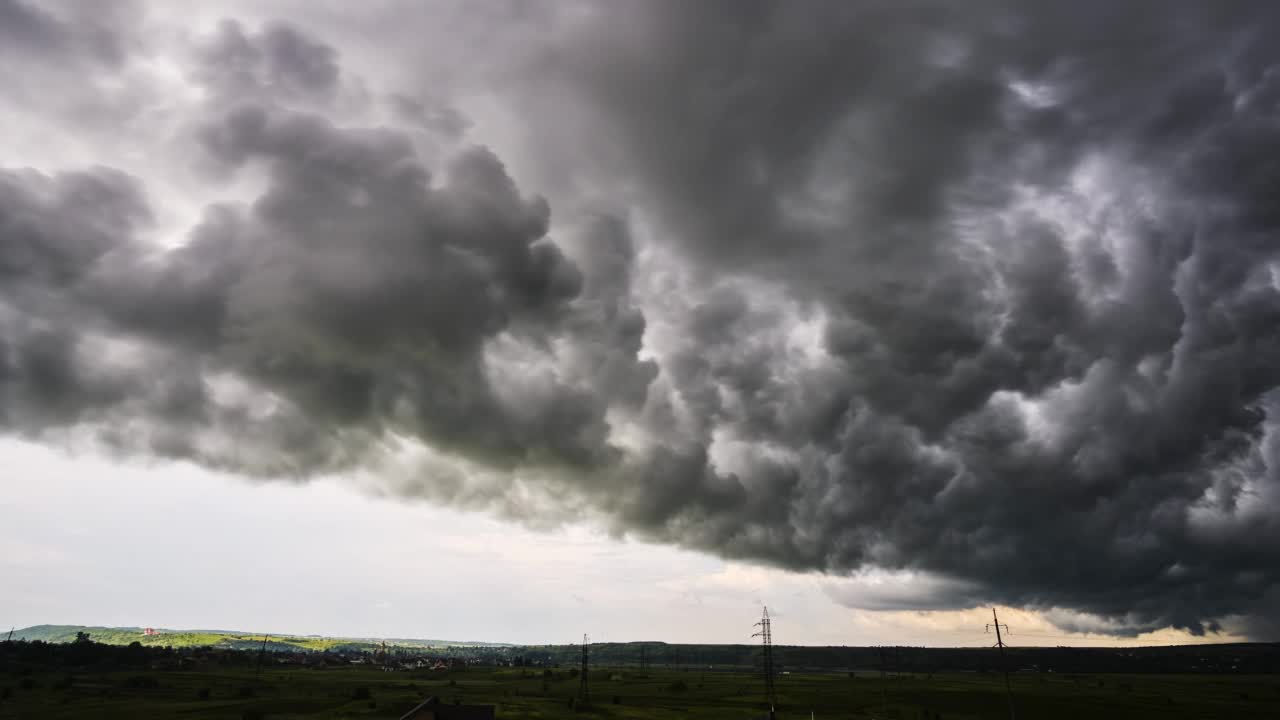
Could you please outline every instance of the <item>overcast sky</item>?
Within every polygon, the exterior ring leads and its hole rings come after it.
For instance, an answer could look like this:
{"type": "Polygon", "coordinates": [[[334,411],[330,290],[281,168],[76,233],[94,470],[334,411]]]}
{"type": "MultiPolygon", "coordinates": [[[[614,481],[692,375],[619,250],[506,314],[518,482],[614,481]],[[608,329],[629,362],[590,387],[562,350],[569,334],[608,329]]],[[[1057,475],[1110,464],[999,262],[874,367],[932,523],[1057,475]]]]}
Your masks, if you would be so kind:
{"type": "Polygon", "coordinates": [[[209,627],[368,636],[566,642],[586,631],[599,640],[746,641],[762,602],[775,610],[779,643],[980,645],[989,606],[1003,606],[1023,645],[1277,639],[1280,610],[1280,116],[1280,6],[1269,2],[850,2],[298,1],[198,3],[0,0],[0,572],[0,621],[209,627]]]}

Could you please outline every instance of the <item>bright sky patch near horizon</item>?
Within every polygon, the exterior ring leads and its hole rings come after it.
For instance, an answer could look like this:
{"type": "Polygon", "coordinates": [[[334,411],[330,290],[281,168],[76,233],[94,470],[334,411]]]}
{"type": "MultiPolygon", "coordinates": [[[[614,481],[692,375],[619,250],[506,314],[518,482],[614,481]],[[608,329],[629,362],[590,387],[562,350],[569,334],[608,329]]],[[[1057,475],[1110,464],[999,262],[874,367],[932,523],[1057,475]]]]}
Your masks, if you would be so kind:
{"type": "MultiPolygon", "coordinates": [[[[375,498],[331,479],[300,486],[248,483],[184,465],[121,464],[98,457],[69,457],[36,445],[4,441],[0,450],[30,482],[0,498],[0,575],[10,579],[10,589],[0,601],[0,617],[14,627],[61,624],[231,630],[353,637],[396,637],[537,644],[571,643],[583,627],[599,642],[655,640],[677,643],[748,643],[762,603],[769,602],[780,644],[973,646],[985,644],[989,609],[932,613],[849,610],[830,596],[857,586],[832,579],[724,562],[696,553],[615,540],[579,528],[549,532],[528,531],[475,514],[375,498]]],[[[1206,641],[1181,632],[1163,631],[1132,638],[1064,633],[1033,613],[1002,608],[1003,620],[1017,627],[1012,637],[1021,646],[1171,644],[1206,641]]]]}

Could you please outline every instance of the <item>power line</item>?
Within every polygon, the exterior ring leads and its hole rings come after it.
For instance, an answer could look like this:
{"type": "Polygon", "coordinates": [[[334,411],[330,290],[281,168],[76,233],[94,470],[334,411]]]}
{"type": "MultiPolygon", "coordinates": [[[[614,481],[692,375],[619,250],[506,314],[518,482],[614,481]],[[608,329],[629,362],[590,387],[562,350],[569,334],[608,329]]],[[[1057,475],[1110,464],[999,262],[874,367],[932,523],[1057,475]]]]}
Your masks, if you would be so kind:
{"type": "Polygon", "coordinates": [[[989,632],[994,626],[997,637],[997,642],[995,647],[999,648],[1000,660],[1003,670],[1006,687],[1006,694],[1008,705],[1010,720],[1016,720],[1007,663],[1005,658],[1004,649],[1006,645],[1003,641],[1001,632],[1002,627],[1007,633],[1009,629],[1007,625],[999,623],[995,607],[992,608],[993,618],[993,623],[986,626],[986,631],[989,632]]]}
{"type": "Polygon", "coordinates": [[[776,694],[774,680],[774,668],[771,637],[771,622],[768,612],[766,605],[763,609],[762,619],[754,625],[762,629],[751,637],[761,637],[763,649],[763,668],[767,701],[769,705],[769,718],[773,720],[776,709],[776,694]]]}

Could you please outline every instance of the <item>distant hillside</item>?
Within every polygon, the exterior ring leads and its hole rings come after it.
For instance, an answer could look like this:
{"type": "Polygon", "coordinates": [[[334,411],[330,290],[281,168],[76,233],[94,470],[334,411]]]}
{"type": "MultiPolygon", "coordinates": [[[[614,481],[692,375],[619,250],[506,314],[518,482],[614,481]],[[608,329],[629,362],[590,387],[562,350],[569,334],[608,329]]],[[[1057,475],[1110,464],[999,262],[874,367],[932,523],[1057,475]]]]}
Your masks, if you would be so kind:
{"type": "MultiPolygon", "coordinates": [[[[773,645],[774,665],[787,671],[886,671],[894,673],[926,674],[943,671],[993,672],[1007,667],[1027,672],[1084,673],[1280,673],[1280,643],[1211,643],[1174,646],[1117,647],[1010,647],[1001,654],[988,647],[935,648],[917,647],[809,646],[773,645]]],[[[516,661],[561,667],[575,667],[581,660],[581,645],[523,645],[394,638],[350,638],[267,634],[267,650],[283,652],[309,651],[362,652],[377,651],[384,641],[389,649],[401,649],[413,654],[459,658],[471,662],[502,664],[516,661]]],[[[608,667],[642,667],[717,670],[759,667],[761,647],[755,644],[675,644],[647,641],[619,643],[592,643],[590,657],[593,664],[608,667]]],[[[147,646],[186,648],[209,646],[227,649],[257,651],[263,645],[263,634],[229,631],[157,629],[159,634],[145,635],[142,628],[63,625],[41,625],[14,631],[14,638],[59,643],[73,643],[77,632],[86,632],[93,642],[124,646],[135,641],[147,646]]]]}
{"type": "Polygon", "coordinates": [[[262,647],[263,639],[267,640],[266,649],[276,651],[371,650],[385,642],[389,647],[419,648],[434,647],[510,647],[506,644],[428,639],[383,638],[356,638],[284,635],[215,630],[180,630],[156,628],[156,634],[146,635],[142,627],[113,627],[66,625],[37,625],[13,631],[13,638],[56,643],[74,642],[79,632],[87,632],[92,641],[106,644],[123,645],[138,642],[145,646],[195,647],[208,646],[235,649],[254,649],[262,647]]]}

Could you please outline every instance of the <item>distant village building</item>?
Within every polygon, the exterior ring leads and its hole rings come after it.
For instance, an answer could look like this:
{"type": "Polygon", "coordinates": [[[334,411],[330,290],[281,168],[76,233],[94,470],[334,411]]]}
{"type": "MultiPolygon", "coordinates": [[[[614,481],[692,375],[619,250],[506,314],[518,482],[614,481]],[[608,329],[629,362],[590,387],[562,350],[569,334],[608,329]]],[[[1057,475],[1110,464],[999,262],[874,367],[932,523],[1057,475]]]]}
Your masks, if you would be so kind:
{"type": "Polygon", "coordinates": [[[432,696],[425,701],[402,716],[399,720],[495,720],[495,708],[491,705],[476,705],[446,704],[441,702],[438,697],[432,696]]]}
{"type": "Polygon", "coordinates": [[[153,628],[147,627],[149,628],[144,628],[144,633],[143,631],[144,636],[150,636],[159,635],[160,633],[153,628]]]}

